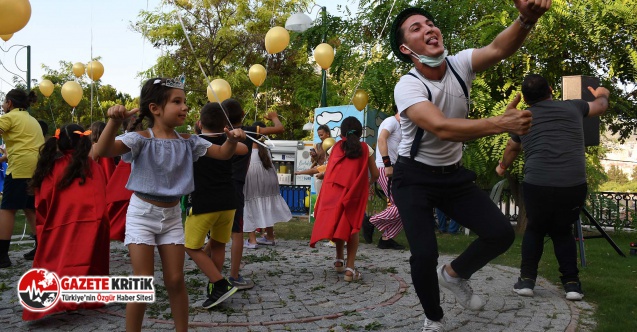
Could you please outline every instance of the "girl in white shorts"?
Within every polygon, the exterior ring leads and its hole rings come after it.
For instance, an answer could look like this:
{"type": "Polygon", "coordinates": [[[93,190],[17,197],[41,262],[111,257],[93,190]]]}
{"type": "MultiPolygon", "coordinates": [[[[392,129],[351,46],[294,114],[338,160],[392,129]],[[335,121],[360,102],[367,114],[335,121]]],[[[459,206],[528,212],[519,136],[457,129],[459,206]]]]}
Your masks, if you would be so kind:
{"type": "MultiPolygon", "coordinates": [[[[162,263],[164,283],[169,296],[171,311],[177,331],[186,331],[188,324],[188,301],[183,272],[185,252],[184,247],[184,234],[179,203],[180,197],[194,191],[192,163],[202,155],[218,159],[229,159],[234,153],[238,141],[246,139],[242,129],[224,130],[228,138],[222,146],[214,145],[194,135],[176,133],[175,128],[184,124],[188,110],[184,88],[183,76],[175,79],[153,78],[145,83],[141,90],[140,108],[128,111],[121,105],[112,106],[108,111],[109,121],[93,150],[101,157],[110,157],[126,154],[122,159],[133,164],[126,188],[134,192],[127,212],[125,242],[129,250],[134,275],[154,276],[154,247],[157,246],[162,263]],[[128,133],[115,137],[122,121],[140,112],[133,128],[146,118],[148,130],[128,133]]],[[[126,309],[126,331],[141,331],[146,303],[128,303],[126,309]]]]}

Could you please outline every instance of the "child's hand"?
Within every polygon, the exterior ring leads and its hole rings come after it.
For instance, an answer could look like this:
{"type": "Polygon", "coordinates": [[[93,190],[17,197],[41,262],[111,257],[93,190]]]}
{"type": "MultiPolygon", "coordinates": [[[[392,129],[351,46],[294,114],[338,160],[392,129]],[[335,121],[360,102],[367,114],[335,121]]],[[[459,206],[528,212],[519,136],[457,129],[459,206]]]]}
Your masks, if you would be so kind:
{"type": "Polygon", "coordinates": [[[278,114],[276,112],[272,111],[272,112],[267,113],[265,117],[265,119],[270,120],[274,120],[272,119],[278,118],[278,114]]]}
{"type": "Polygon", "coordinates": [[[125,107],[121,105],[117,105],[110,107],[107,112],[107,114],[109,118],[117,121],[121,121],[127,118],[129,118],[135,114],[139,112],[139,108],[135,108],[129,111],[127,111],[125,107]]]}
{"type": "Polygon", "coordinates": [[[228,128],[224,128],[224,132],[225,132],[228,138],[228,141],[235,143],[236,142],[242,141],[246,139],[246,135],[244,131],[241,129],[233,129],[231,132],[228,128]]]}

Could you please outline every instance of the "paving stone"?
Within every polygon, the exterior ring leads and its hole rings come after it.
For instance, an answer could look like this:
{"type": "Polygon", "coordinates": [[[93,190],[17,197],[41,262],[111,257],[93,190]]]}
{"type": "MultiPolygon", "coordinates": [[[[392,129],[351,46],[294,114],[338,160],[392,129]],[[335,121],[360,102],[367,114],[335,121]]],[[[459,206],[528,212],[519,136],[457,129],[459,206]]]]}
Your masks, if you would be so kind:
{"type": "MultiPolygon", "coordinates": [[[[281,240],[274,246],[245,253],[242,274],[256,282],[254,289],[240,291],[209,312],[199,307],[205,297],[198,287],[195,294],[189,294],[191,330],[196,331],[266,332],[283,331],[335,331],[362,330],[375,327],[383,331],[416,331],[422,329],[423,311],[411,283],[408,251],[378,250],[374,245],[360,244],[357,266],[364,276],[362,281],[348,283],[333,269],[334,249],[321,247],[309,248],[306,242],[281,240]]],[[[511,290],[519,272],[516,268],[488,265],[472,277],[471,284],[475,292],[487,302],[482,312],[467,311],[458,305],[453,294],[443,289],[441,293],[441,305],[445,313],[446,326],[449,331],[564,331],[574,315],[579,315],[582,323],[574,328],[579,331],[592,331],[596,324],[592,318],[595,308],[584,301],[571,303],[564,299],[563,289],[539,277],[535,290],[536,296],[532,298],[519,297],[511,290]]],[[[119,331],[125,328],[125,304],[109,304],[99,310],[56,314],[35,322],[22,322],[21,317],[22,309],[16,296],[15,287],[20,277],[29,267],[19,256],[31,249],[26,248],[10,253],[14,267],[0,271],[8,287],[0,292],[0,325],[10,330],[68,331],[119,331]]],[[[162,319],[170,310],[164,287],[158,287],[156,306],[160,308],[157,320],[146,315],[143,325],[144,330],[170,331],[175,329],[171,321],[162,319]]],[[[112,275],[130,275],[130,260],[123,255],[126,251],[123,244],[113,242],[111,246],[111,259],[110,270],[112,275]]],[[[207,280],[204,274],[187,274],[188,283],[205,285],[207,280]]],[[[159,255],[155,255],[156,285],[164,285],[159,255]]],[[[184,268],[185,272],[198,270],[193,261],[186,259],[184,268]]],[[[452,261],[452,257],[440,256],[440,263],[452,261]]],[[[226,257],[230,257],[228,245],[226,257]]]]}

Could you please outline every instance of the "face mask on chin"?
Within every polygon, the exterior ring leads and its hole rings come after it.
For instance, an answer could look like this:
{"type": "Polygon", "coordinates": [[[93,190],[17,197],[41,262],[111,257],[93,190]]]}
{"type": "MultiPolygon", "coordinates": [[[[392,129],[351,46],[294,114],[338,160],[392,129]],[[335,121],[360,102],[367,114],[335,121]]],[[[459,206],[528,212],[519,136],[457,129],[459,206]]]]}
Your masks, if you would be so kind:
{"type": "Polygon", "coordinates": [[[422,55],[418,54],[405,45],[404,44],[402,45],[410,51],[412,56],[419,60],[419,62],[430,67],[439,67],[447,56],[449,52],[445,49],[443,53],[440,56],[436,57],[431,57],[424,55],[422,55]]]}

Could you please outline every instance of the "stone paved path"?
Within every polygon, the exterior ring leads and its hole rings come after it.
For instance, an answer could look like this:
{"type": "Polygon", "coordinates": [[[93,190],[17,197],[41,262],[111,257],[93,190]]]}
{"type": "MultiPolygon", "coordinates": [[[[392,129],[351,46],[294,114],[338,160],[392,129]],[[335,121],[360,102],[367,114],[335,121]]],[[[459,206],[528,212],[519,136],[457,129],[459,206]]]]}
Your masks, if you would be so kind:
{"type": "MultiPolygon", "coordinates": [[[[325,247],[309,248],[306,242],[281,240],[274,246],[245,251],[242,273],[256,282],[256,286],[250,290],[238,292],[220,306],[209,311],[199,308],[204,299],[205,277],[197,270],[193,261],[186,259],[186,281],[189,293],[191,330],[213,331],[421,331],[423,312],[411,283],[408,260],[410,254],[405,251],[381,250],[372,245],[361,244],[357,265],[364,276],[363,281],[348,283],[333,268],[334,249],[325,247]]],[[[594,309],[584,301],[576,303],[565,300],[562,290],[543,279],[538,280],[534,298],[519,297],[511,290],[518,271],[508,267],[489,265],[472,277],[472,285],[476,293],[486,299],[486,306],[482,312],[464,311],[456,302],[452,294],[443,289],[442,302],[449,331],[591,331],[596,324],[589,319],[594,309]]],[[[14,267],[0,270],[0,279],[8,287],[0,289],[0,325],[10,330],[65,331],[124,331],[124,304],[110,304],[99,310],[87,310],[57,314],[35,322],[22,322],[20,305],[16,293],[16,284],[21,274],[30,267],[20,256],[29,249],[11,251],[14,267]]],[[[157,301],[148,307],[143,330],[173,330],[165,289],[161,285],[161,265],[156,253],[157,301]]],[[[130,262],[125,256],[125,247],[120,243],[111,243],[111,275],[126,275],[130,273],[130,262]]],[[[440,263],[449,262],[451,257],[441,256],[440,263]]]]}

